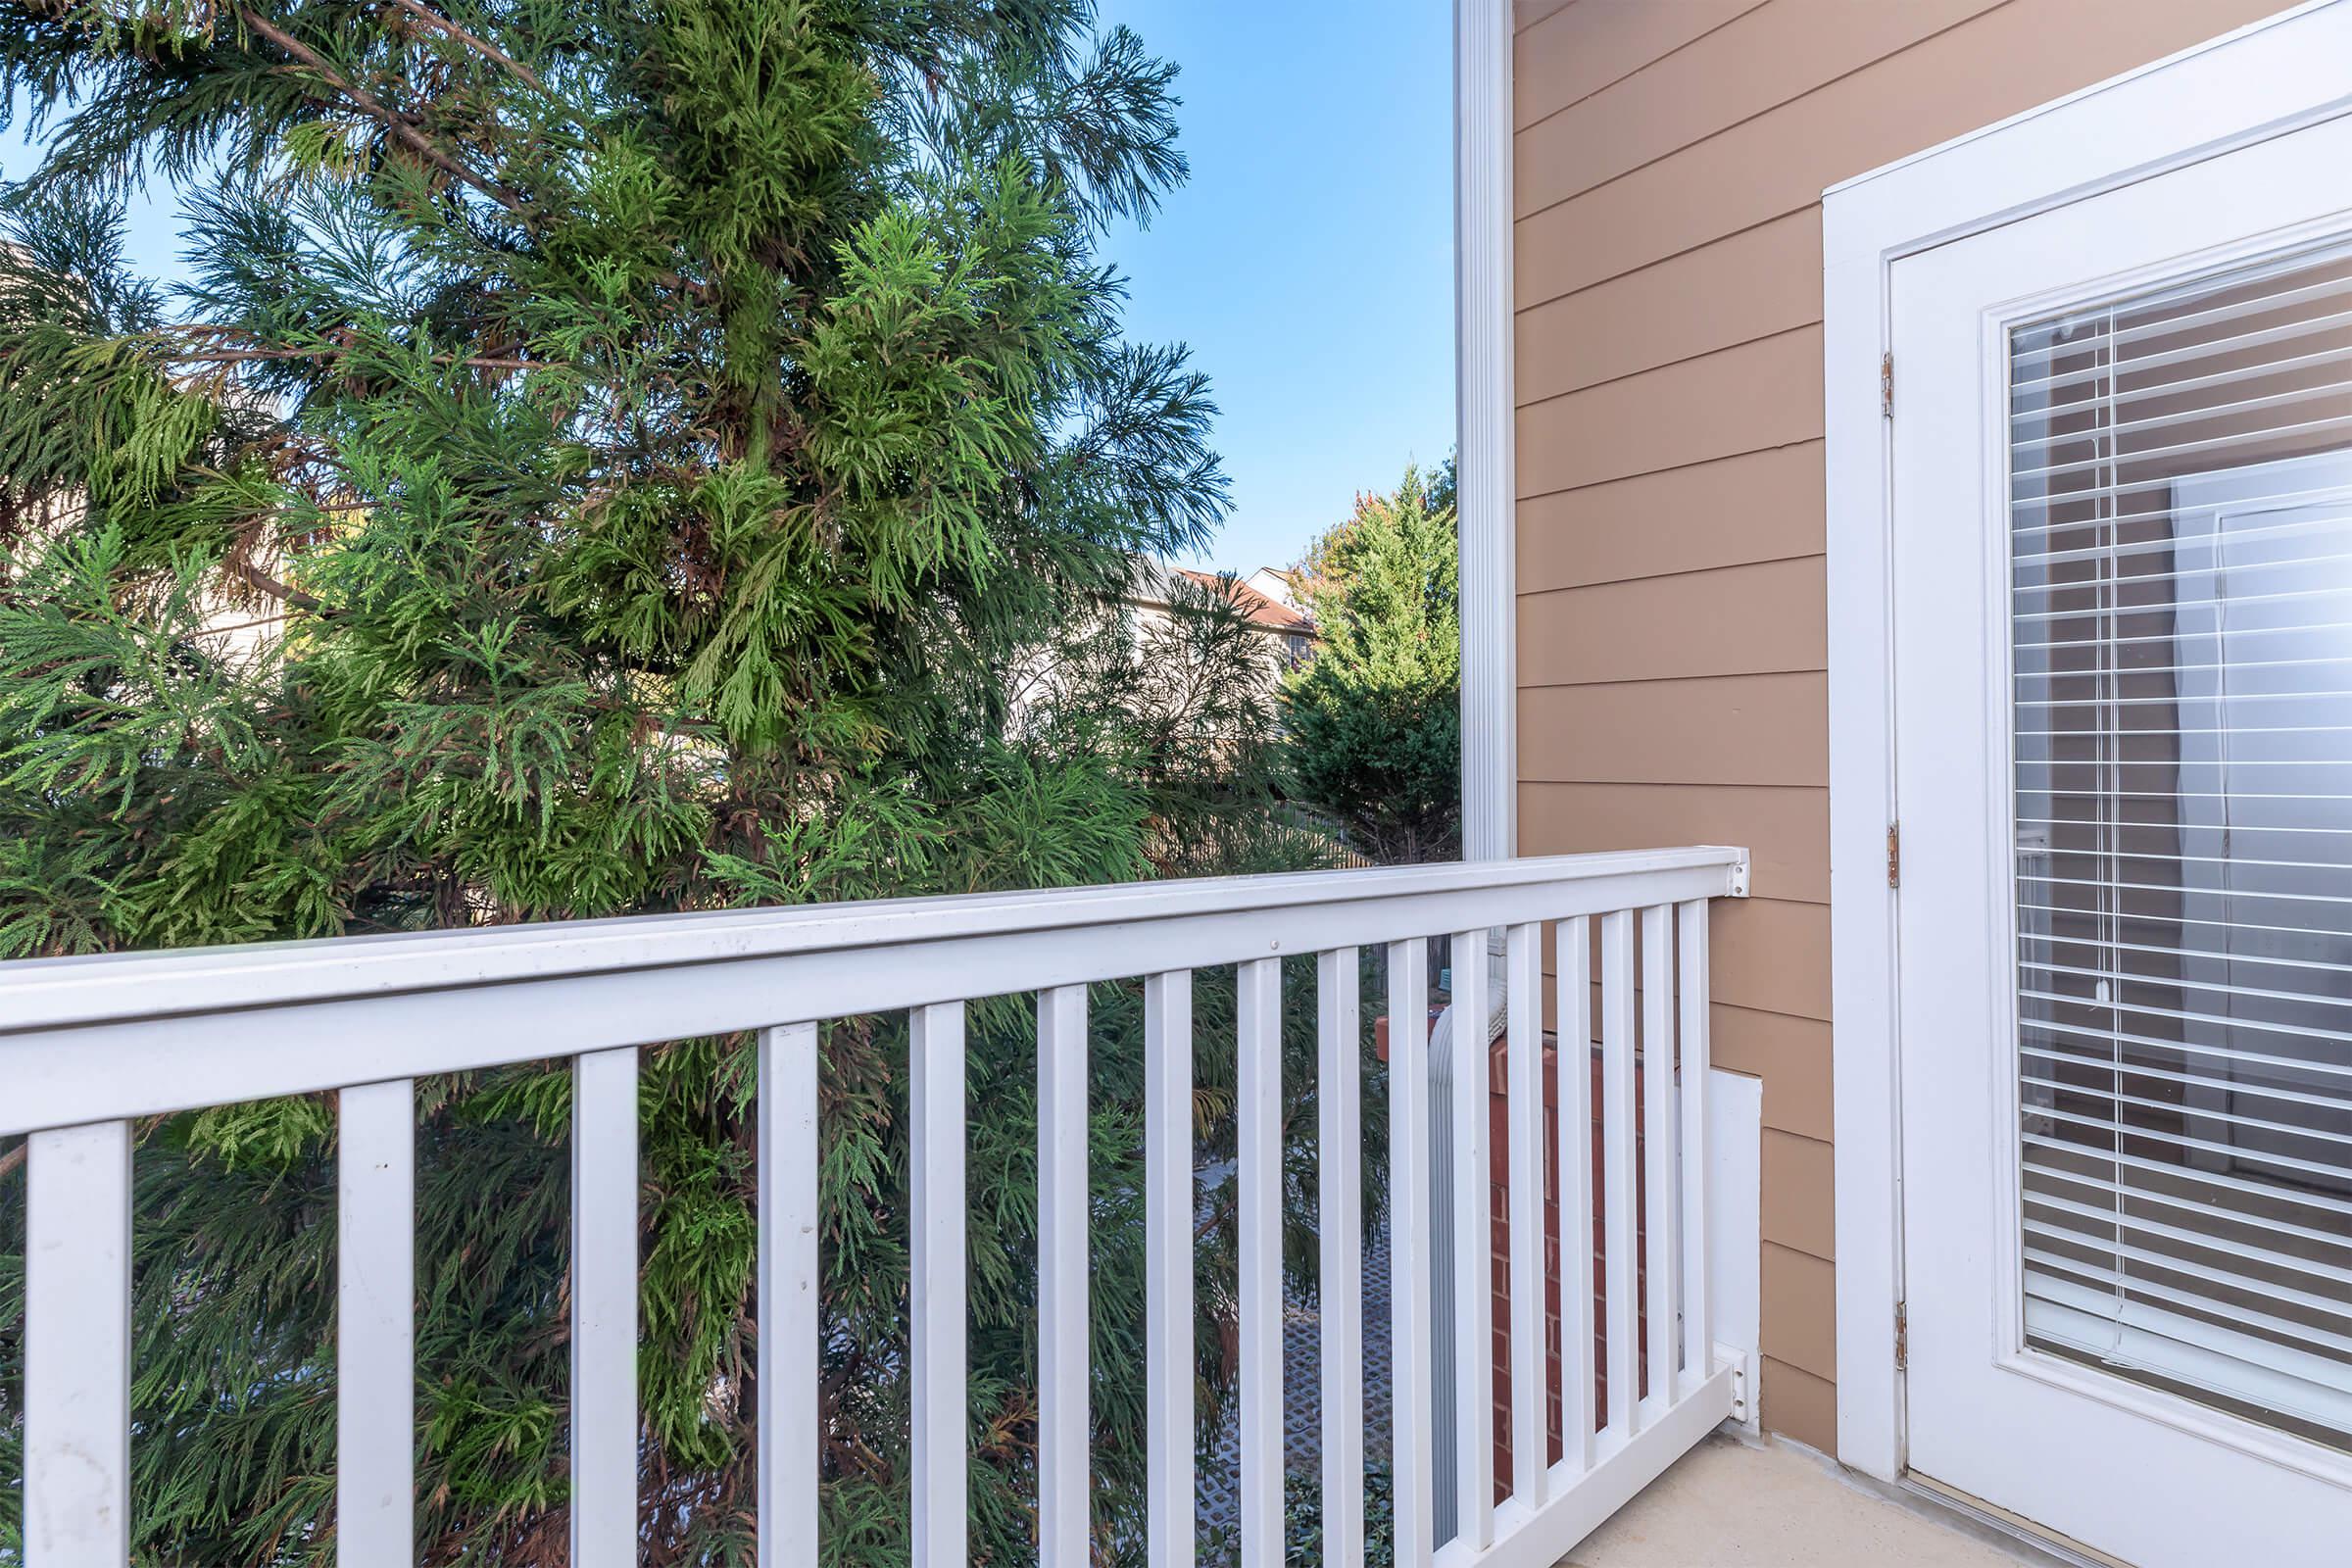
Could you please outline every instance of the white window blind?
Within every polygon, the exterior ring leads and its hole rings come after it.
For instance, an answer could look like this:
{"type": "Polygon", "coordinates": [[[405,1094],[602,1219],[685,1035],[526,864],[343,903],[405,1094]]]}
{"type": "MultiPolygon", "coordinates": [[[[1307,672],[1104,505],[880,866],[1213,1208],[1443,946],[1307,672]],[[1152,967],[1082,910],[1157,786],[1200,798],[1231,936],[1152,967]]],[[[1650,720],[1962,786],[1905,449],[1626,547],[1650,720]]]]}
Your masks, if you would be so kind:
{"type": "Polygon", "coordinates": [[[2028,1343],[2336,1447],[2352,1447],[2352,246],[2304,251],[2016,327],[2010,334],[2012,622],[2024,1320],[2028,1343]]]}

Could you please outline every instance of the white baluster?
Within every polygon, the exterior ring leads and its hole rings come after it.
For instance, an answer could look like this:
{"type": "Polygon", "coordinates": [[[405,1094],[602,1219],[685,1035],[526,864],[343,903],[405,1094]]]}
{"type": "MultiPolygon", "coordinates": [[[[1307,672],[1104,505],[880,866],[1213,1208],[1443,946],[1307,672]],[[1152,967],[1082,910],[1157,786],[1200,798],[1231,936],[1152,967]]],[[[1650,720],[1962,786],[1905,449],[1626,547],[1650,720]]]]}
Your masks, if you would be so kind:
{"type": "Polygon", "coordinates": [[[33,1133],[28,1138],[24,1331],[24,1561],[28,1568],[70,1568],[125,1562],[129,1554],[129,1393],[131,1358],[131,1132],[127,1121],[110,1121],[33,1133]]]}
{"type": "Polygon", "coordinates": [[[758,1134],[759,1210],[759,1533],[758,1561],[762,1565],[812,1564],[818,1559],[818,1529],[820,1328],[818,1025],[807,1021],[763,1030],[760,1036],[758,1134]]]}
{"type": "Polygon", "coordinates": [[[1679,1242],[1676,1196],[1679,1124],[1674,1082],[1673,943],[1668,906],[1653,906],[1642,909],[1642,1032],[1644,1113],[1645,1290],[1648,1401],[1655,1413],[1644,1418],[1653,1423],[1673,1402],[1679,1242]]]}
{"type": "Polygon", "coordinates": [[[1393,1329],[1392,1349],[1392,1476],[1396,1562],[1400,1568],[1429,1568],[1433,1558],[1433,1438],[1431,1347],[1429,1082],[1426,941],[1416,938],[1389,947],[1389,1055],[1388,1072],[1390,1248],[1393,1329]]]}
{"type": "Polygon", "coordinates": [[[1090,1474],[1088,1249],[1089,1200],[1088,1139],[1087,988],[1072,984],[1041,993],[1038,1004],[1039,1362],[1038,1537],[1041,1568],[1086,1568],[1090,1555],[1090,1474]]]}
{"type": "Polygon", "coordinates": [[[1613,1447],[1630,1441],[1636,1429],[1638,1269],[1637,1102],[1633,913],[1623,909],[1602,915],[1601,949],[1603,1208],[1603,1260],[1607,1370],[1607,1425],[1613,1447]]]}
{"type": "Polygon", "coordinates": [[[1364,1556],[1364,1413],[1361,1261],[1360,1070],[1360,1009],[1357,949],[1345,947],[1318,956],[1318,1196],[1323,1556],[1325,1568],[1357,1568],[1364,1556]]]}
{"type": "Polygon", "coordinates": [[[1512,1494],[1526,1507],[1540,1507],[1547,1495],[1547,1406],[1545,1377],[1544,1236],[1544,1138],[1542,1069],[1541,964],[1542,927],[1534,923],[1511,926],[1506,935],[1506,1035],[1508,1145],[1508,1215],[1511,1333],[1512,1494]]]}
{"type": "Polygon", "coordinates": [[[1488,1032],[1491,1016],[1487,932],[1476,930],[1455,934],[1451,950],[1454,1072],[1452,1077],[1455,1338],[1454,1350],[1457,1455],[1457,1540],[1480,1551],[1492,1544],[1494,1522],[1494,1450],[1491,1112],[1488,1032]]]}
{"type": "Polygon", "coordinates": [[[1194,1224],[1193,1056],[1192,975],[1188,970],[1151,976],[1146,983],[1146,1152],[1148,1568],[1193,1568],[1196,1553],[1194,1224]]]}
{"type": "Polygon", "coordinates": [[[1710,1082],[1708,904],[1698,899],[1678,906],[1681,1067],[1681,1168],[1684,1368],[1679,1391],[1694,1388],[1711,1373],[1712,1348],[1709,1303],[1706,1159],[1710,1082]]]}
{"type": "Polygon", "coordinates": [[[1557,929],[1558,1107],[1559,1208],[1560,1212],[1563,1461],[1571,1478],[1582,1475],[1595,1461],[1594,1274],[1591,921],[1581,916],[1560,923],[1557,929]]]}
{"type": "Polygon", "coordinates": [[[640,1420],[637,1397],[638,1287],[640,1223],[638,1053],[633,1047],[575,1056],[571,1151],[572,1191],[571,1388],[571,1563],[577,1568],[633,1568],[638,1559],[638,1471],[640,1420]]]}
{"type": "Polygon", "coordinates": [[[1242,1568],[1277,1568],[1284,1560],[1283,1275],[1281,1250],[1282,1180],[1281,968],[1277,958],[1245,961],[1239,968],[1238,1021],[1239,1272],[1241,1526],[1242,1568]]]}
{"type": "Polygon", "coordinates": [[[414,1363],[415,1097],[411,1079],[344,1088],[339,1097],[337,1386],[337,1560],[340,1568],[414,1568],[415,1367],[414,1363]]]}
{"type": "Polygon", "coordinates": [[[966,1164],[964,1004],[952,1002],[914,1008],[910,1029],[911,1272],[910,1276],[912,1402],[911,1429],[913,1568],[964,1568],[967,1561],[967,1462],[969,1435],[967,1377],[966,1164]]]}

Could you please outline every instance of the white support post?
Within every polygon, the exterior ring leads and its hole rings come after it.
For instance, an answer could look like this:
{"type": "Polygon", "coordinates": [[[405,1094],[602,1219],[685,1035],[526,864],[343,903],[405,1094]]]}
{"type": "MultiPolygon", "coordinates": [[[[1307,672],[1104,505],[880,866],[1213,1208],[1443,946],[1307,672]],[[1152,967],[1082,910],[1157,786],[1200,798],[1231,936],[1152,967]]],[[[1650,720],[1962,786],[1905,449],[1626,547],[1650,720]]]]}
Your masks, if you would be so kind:
{"type": "Polygon", "coordinates": [[[416,1113],[412,1079],[344,1088],[339,1095],[336,1512],[338,1568],[414,1568],[415,1361],[414,1353],[416,1113]]]}
{"type": "Polygon", "coordinates": [[[1360,1568],[1364,1555],[1364,1397],[1361,1273],[1362,1240],[1360,1139],[1361,1027],[1357,949],[1342,948],[1318,956],[1318,1196],[1323,1562],[1327,1568],[1360,1568]]]}
{"type": "Polygon", "coordinates": [[[1090,1352],[1088,1229],[1089,1224],[1087,987],[1073,984],[1042,992],[1038,1001],[1038,1065],[1039,1363],[1038,1538],[1040,1568],[1085,1568],[1090,1559],[1090,1352]]]}
{"type": "Polygon", "coordinates": [[[1709,1092],[1712,1080],[1710,1054],[1708,906],[1705,901],[1689,901],[1678,906],[1681,1134],[1681,1178],[1683,1244],[1683,1369],[1677,1396],[1701,1383],[1712,1371],[1712,1324],[1709,1309],[1709,1228],[1706,1155],[1710,1125],[1709,1092]]]}
{"type": "Polygon", "coordinates": [[[818,1550],[820,1321],[818,1026],[811,1021],[761,1030],[760,1037],[758,1128],[759,1255],[758,1561],[762,1564],[815,1563],[818,1550]]]}
{"type": "Polygon", "coordinates": [[[1393,1494],[1396,1562],[1402,1568],[1430,1568],[1433,1558],[1433,1439],[1429,1193],[1430,1189],[1427,941],[1416,939],[1392,944],[1388,951],[1389,1028],[1390,1248],[1392,1289],[1393,1494]]]}
{"type": "Polygon", "coordinates": [[[1603,1294],[1605,1298],[1607,1424],[1613,1447],[1630,1442],[1636,1430],[1638,1266],[1637,1097],[1634,992],[1634,915],[1622,909],[1601,916],[1602,1101],[1600,1114],[1603,1150],[1603,1294]]]}
{"type": "Polygon", "coordinates": [[[638,1054],[634,1047],[575,1056],[571,1147],[572,1198],[570,1562],[577,1568],[633,1568],[638,1559],[638,1471],[640,1419],[637,1396],[638,1293],[640,1220],[638,1054]]]}
{"type": "Polygon", "coordinates": [[[127,1121],[109,1121],[32,1133],[27,1153],[24,1351],[24,1547],[25,1568],[67,1568],[126,1562],[129,1555],[129,1395],[131,1360],[131,1129],[127,1121]]]}
{"type": "Polygon", "coordinates": [[[912,1524],[912,1568],[964,1568],[968,1558],[967,1467],[969,1437],[967,1363],[965,1006],[961,1002],[925,1004],[912,1010],[910,1033],[910,1147],[912,1155],[910,1309],[912,1524]]]}
{"type": "Polygon", "coordinates": [[[1508,1143],[1508,1213],[1511,1336],[1511,1416],[1512,1494],[1523,1507],[1540,1508],[1547,1496],[1547,1402],[1545,1386],[1544,1189],[1545,1172],[1542,1057],[1542,925],[1522,924],[1510,927],[1506,939],[1506,1037],[1508,1143]]]}
{"type": "Polygon", "coordinates": [[[1147,1509],[1148,1568],[1193,1568],[1196,1557],[1195,1381],[1193,1057],[1192,976],[1188,969],[1150,976],[1146,983],[1146,1007],[1147,1509]]]}
{"type": "Polygon", "coordinates": [[[1453,1264],[1457,1532],[1455,1540],[1483,1551],[1494,1540],[1494,1444],[1492,1230],[1489,1038],[1488,932],[1477,930],[1458,933],[1452,940],[1452,1163],[1454,1213],[1453,1264]]]}
{"type": "Polygon", "coordinates": [[[1278,1568],[1284,1559],[1283,1272],[1281,1250],[1282,1152],[1281,1145],[1281,960],[1261,957],[1239,967],[1238,1082],[1240,1494],[1242,1568],[1278,1568]]]}
{"type": "Polygon", "coordinates": [[[1559,1206],[1560,1215],[1563,1461],[1571,1478],[1580,1477],[1595,1463],[1598,1415],[1594,1407],[1594,1260],[1592,1058],[1591,924],[1586,916],[1560,922],[1556,929],[1559,1206]]]}
{"type": "Polygon", "coordinates": [[[1515,854],[1515,468],[1512,117],[1512,15],[1509,0],[1455,0],[1455,219],[1459,551],[1464,858],[1505,859],[1515,854]]]}

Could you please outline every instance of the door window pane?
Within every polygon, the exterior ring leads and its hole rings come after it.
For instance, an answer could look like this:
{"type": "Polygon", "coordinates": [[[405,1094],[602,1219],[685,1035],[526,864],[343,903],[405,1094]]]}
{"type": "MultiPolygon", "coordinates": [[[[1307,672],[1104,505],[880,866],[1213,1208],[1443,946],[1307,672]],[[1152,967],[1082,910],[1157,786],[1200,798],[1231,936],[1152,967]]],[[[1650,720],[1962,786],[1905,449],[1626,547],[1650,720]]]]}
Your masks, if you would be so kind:
{"type": "Polygon", "coordinates": [[[2011,549],[2024,1317],[2028,1343],[2339,1447],[2352,1447],[2352,247],[2311,250],[2014,327],[2009,339],[2011,549]]]}

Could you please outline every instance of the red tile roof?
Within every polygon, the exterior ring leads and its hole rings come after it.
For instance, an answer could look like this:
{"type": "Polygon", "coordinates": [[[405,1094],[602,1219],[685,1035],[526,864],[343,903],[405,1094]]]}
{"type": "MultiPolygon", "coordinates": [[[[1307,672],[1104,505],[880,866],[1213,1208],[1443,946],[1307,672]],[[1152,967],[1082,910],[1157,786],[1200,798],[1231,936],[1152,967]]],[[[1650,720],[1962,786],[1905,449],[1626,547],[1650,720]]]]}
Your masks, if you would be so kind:
{"type": "Polygon", "coordinates": [[[1177,568],[1175,573],[1207,590],[1226,593],[1231,603],[1253,624],[1277,631],[1312,635],[1315,628],[1311,617],[1278,603],[1239,581],[1228,581],[1211,572],[1177,568]]]}

